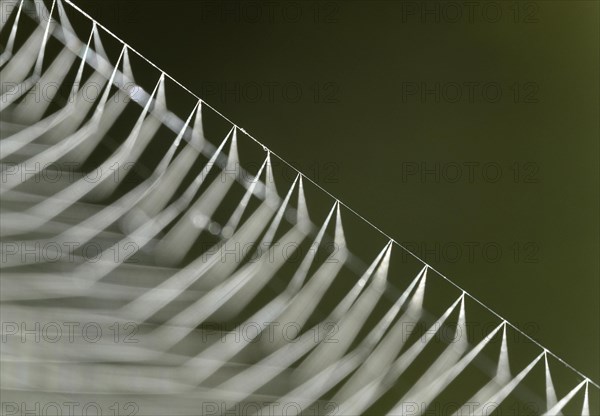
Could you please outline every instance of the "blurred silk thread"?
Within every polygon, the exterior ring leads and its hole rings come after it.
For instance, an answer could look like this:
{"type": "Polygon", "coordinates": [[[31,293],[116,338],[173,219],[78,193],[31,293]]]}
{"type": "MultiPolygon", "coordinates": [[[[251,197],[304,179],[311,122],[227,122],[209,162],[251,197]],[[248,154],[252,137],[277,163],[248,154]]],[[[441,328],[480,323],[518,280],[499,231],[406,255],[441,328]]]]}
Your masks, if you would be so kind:
{"type": "Polygon", "coordinates": [[[146,415],[245,414],[286,414],[292,407],[297,414],[419,414],[486,415],[502,409],[518,409],[517,414],[598,414],[598,386],[415,256],[400,264],[397,259],[404,248],[301,174],[285,162],[68,1],[2,1],[0,9],[1,140],[0,144],[2,268],[0,293],[2,321],[1,384],[3,414],[16,414],[68,399],[76,403],[146,415]],[[372,227],[375,255],[353,251],[354,229],[372,227]],[[157,74],[153,83],[145,81],[153,70],[157,74]]]}

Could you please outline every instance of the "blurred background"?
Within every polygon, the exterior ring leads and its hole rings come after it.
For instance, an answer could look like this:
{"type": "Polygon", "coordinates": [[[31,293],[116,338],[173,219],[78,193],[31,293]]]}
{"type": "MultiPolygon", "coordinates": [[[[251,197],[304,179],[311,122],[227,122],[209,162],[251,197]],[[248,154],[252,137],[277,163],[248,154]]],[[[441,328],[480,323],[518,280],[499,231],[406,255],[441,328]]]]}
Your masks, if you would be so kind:
{"type": "Polygon", "coordinates": [[[338,198],[569,363],[596,381],[600,380],[599,161],[599,3],[591,1],[480,2],[392,1],[139,1],[75,0],[76,4],[180,82],[338,198]]]}

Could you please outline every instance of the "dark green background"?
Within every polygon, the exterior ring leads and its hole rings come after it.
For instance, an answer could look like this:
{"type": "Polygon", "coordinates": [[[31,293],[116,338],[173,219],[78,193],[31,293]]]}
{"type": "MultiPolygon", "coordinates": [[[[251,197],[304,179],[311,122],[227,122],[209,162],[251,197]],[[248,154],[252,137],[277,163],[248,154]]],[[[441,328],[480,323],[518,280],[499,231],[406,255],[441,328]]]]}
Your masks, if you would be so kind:
{"type": "MultiPolygon", "coordinates": [[[[465,18],[453,23],[446,18],[402,16],[412,2],[387,1],[273,2],[258,5],[263,15],[253,21],[248,14],[257,3],[181,1],[80,1],[76,3],[182,83],[398,241],[441,247],[440,258],[424,253],[431,264],[551,350],[596,381],[600,380],[599,283],[599,3],[595,1],[540,1],[519,4],[516,20],[513,2],[496,2],[503,14],[497,23],[476,12],[472,22],[465,18]],[[497,83],[502,86],[502,98],[494,103],[476,96],[474,101],[402,99],[403,87],[408,83],[497,83]],[[471,184],[464,175],[455,183],[403,176],[403,168],[412,163],[433,165],[439,161],[441,168],[468,162],[498,164],[503,175],[495,184],[482,178],[480,168],[471,184]],[[503,255],[493,263],[476,251],[471,262],[465,252],[454,262],[450,251],[454,244],[465,249],[467,243],[500,245],[503,255]],[[514,180],[514,164],[523,169],[537,168],[532,181],[514,180]],[[300,85],[301,99],[283,96],[281,86],[300,85]],[[536,86],[536,94],[515,98],[508,86],[516,84],[528,92],[536,86]],[[232,89],[238,84],[240,93],[220,94],[225,84],[232,89]],[[260,99],[252,94],[254,83],[262,86],[260,99]],[[267,83],[279,83],[269,97],[267,83]],[[519,244],[521,257],[515,261],[515,244],[519,244]],[[283,11],[301,11],[299,19],[283,11]]],[[[441,11],[442,3],[425,2],[433,10],[441,11]]]]}

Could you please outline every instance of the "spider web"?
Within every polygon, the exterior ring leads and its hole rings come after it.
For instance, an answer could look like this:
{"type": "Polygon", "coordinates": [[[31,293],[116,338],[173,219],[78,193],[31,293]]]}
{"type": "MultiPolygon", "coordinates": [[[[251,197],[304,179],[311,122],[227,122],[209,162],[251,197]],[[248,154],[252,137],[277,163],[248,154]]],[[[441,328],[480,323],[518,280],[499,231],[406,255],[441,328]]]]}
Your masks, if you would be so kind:
{"type": "Polygon", "coordinates": [[[598,386],[327,193],[68,1],[5,1],[1,2],[1,161],[2,313],[1,383],[3,414],[48,414],[69,408],[115,414],[170,415],[225,414],[446,414],[450,415],[525,414],[598,414],[598,386]]]}

